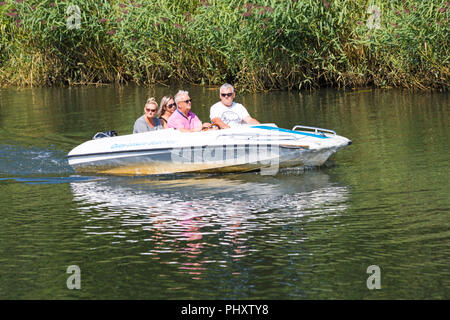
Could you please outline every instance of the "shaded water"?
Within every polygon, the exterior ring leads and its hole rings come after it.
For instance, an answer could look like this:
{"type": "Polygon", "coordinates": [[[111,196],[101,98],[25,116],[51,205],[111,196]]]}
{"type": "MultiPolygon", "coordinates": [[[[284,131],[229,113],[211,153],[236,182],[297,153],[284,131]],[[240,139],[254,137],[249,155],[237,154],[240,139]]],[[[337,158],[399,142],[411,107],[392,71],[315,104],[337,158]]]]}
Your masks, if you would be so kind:
{"type": "MultiPolygon", "coordinates": [[[[177,90],[164,88],[100,87],[101,88],[0,89],[0,299],[358,299],[448,299],[450,290],[449,180],[448,176],[449,146],[449,94],[417,94],[388,91],[339,92],[328,90],[302,94],[282,92],[239,95],[236,100],[243,103],[254,117],[263,122],[273,122],[286,129],[300,124],[329,128],[354,141],[353,145],[337,153],[326,168],[303,171],[282,171],[274,176],[263,176],[257,173],[214,175],[192,175],[133,177],[78,175],[67,164],[65,156],[70,149],[93,136],[96,132],[114,129],[121,134],[131,133],[134,120],[141,115],[144,101],[150,96],[162,97],[177,90]],[[68,290],[66,270],[72,264],[81,268],[81,290],[68,290]],[[377,264],[381,270],[381,290],[368,290],[366,268],[377,264]]],[[[193,110],[203,121],[208,119],[209,106],[218,100],[217,90],[194,87],[188,89],[193,100],[193,110]]]]}

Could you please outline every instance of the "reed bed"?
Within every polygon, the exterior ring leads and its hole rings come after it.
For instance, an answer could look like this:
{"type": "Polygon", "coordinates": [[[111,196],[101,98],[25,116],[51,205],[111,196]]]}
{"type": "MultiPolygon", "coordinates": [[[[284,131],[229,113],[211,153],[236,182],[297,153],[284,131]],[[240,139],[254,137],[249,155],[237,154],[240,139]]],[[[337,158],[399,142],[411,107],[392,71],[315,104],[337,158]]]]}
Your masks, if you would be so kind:
{"type": "Polygon", "coordinates": [[[233,83],[241,90],[256,91],[283,89],[312,89],[327,86],[346,88],[371,86],[384,88],[395,87],[424,90],[432,89],[447,90],[449,85],[449,2],[438,0],[417,1],[407,0],[359,1],[353,0],[202,0],[106,1],[102,0],[44,1],[9,0],[0,2],[0,85],[37,86],[117,83],[158,84],[183,83],[217,85],[226,81],[233,83]],[[68,10],[70,6],[78,6],[79,11],[68,10]]]}

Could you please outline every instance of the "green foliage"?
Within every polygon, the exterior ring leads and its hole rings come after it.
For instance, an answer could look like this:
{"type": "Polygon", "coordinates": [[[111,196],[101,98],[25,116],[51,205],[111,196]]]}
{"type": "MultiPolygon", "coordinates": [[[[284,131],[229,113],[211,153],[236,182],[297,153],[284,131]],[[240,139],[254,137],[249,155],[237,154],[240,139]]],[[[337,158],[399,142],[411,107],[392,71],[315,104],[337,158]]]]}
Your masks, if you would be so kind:
{"type": "Polygon", "coordinates": [[[435,88],[448,89],[449,77],[449,20],[450,3],[439,0],[415,1],[411,0],[385,1],[329,0],[181,0],[127,1],[107,0],[35,1],[8,0],[0,2],[0,83],[18,85],[37,85],[135,82],[141,84],[176,81],[215,85],[228,81],[244,90],[297,89],[325,86],[351,87],[373,85],[380,87],[435,88]],[[69,5],[77,5],[81,11],[80,28],[69,29],[67,22],[74,14],[67,11],[69,5]],[[374,4],[380,14],[379,28],[375,28],[369,23],[377,13],[367,9],[374,4]]]}

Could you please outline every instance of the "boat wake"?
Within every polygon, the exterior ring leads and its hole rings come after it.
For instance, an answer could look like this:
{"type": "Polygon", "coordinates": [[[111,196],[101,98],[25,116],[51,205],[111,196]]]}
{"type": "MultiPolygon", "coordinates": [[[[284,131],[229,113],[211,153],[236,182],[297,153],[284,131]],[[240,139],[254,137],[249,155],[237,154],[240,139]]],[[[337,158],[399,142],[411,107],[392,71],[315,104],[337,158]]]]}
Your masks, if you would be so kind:
{"type": "Polygon", "coordinates": [[[33,147],[27,147],[4,144],[0,144],[0,176],[16,176],[39,175],[55,174],[60,175],[73,174],[74,170],[68,165],[65,152],[60,150],[45,149],[33,147]]]}

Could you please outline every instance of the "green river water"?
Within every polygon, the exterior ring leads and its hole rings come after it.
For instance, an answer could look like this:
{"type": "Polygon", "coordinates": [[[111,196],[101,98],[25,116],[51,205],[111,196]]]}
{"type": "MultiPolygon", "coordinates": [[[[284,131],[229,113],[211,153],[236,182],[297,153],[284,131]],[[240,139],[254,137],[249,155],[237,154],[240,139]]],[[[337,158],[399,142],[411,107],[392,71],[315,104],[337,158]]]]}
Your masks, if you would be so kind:
{"type": "MultiPolygon", "coordinates": [[[[108,87],[94,88],[54,88],[0,89],[0,299],[368,299],[450,299],[449,94],[372,90],[345,92],[328,89],[314,92],[274,92],[263,94],[238,94],[236,101],[244,104],[252,116],[265,123],[274,123],[283,128],[291,128],[297,124],[331,129],[353,141],[352,145],[334,155],[324,168],[280,172],[272,177],[257,173],[231,174],[175,175],[132,177],[79,175],[70,168],[65,157],[72,148],[89,139],[98,131],[115,130],[121,135],[131,133],[134,121],[141,115],[147,97],[177,93],[178,88],[108,87]],[[80,289],[69,290],[67,267],[77,265],[81,271],[80,289]],[[380,289],[368,290],[368,266],[379,266],[380,289]]],[[[193,100],[193,111],[204,121],[208,120],[210,106],[218,100],[218,90],[200,87],[185,87],[193,100]]]]}

